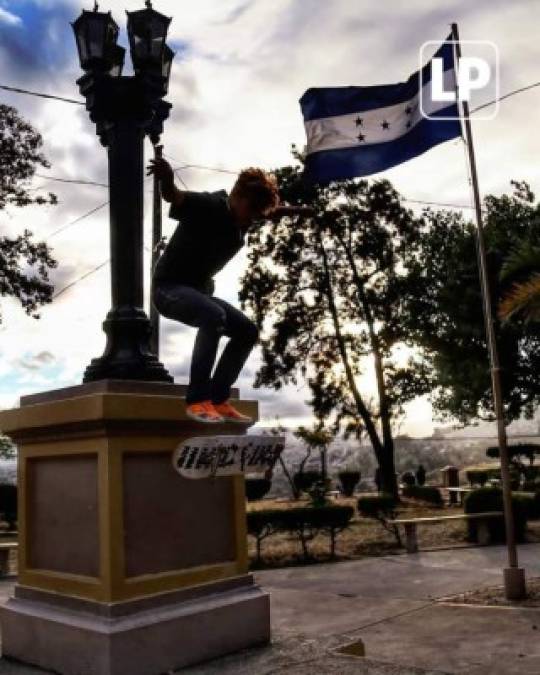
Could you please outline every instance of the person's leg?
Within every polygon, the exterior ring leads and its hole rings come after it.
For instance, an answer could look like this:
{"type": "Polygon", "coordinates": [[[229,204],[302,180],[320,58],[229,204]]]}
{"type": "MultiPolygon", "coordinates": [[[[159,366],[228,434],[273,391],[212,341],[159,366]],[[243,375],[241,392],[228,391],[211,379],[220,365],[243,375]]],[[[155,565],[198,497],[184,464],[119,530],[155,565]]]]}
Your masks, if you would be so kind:
{"type": "Polygon", "coordinates": [[[215,361],[219,340],[225,329],[226,321],[226,312],[214,299],[189,286],[177,285],[168,285],[154,289],[154,303],[159,312],[166,317],[199,328],[196,338],[192,355],[190,374],[190,381],[186,397],[186,404],[191,404],[209,400],[211,396],[210,387],[210,377],[215,361]]]}
{"type": "Polygon", "coordinates": [[[218,298],[212,298],[222,309],[226,315],[224,335],[230,338],[223,352],[212,377],[210,388],[211,399],[214,404],[221,404],[229,398],[231,387],[237,379],[250,353],[258,340],[258,330],[255,324],[240,311],[225,301],[218,298]]]}

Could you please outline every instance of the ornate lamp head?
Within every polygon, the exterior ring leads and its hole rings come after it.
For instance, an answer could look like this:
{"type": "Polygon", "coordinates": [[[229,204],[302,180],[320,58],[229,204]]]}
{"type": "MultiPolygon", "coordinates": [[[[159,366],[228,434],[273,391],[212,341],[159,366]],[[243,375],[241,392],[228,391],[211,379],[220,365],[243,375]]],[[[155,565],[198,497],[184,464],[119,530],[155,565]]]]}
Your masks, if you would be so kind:
{"type": "Polygon", "coordinates": [[[81,15],[72,25],[75,35],[81,67],[87,72],[91,71],[108,72],[114,66],[118,67],[120,54],[117,42],[119,29],[110,12],[99,12],[97,2],[93,11],[83,10],[81,15]]]}
{"type": "Polygon", "coordinates": [[[150,0],[146,0],[146,9],[131,12],[127,12],[128,18],[128,31],[131,54],[135,72],[148,71],[157,69],[161,72],[164,61],[167,33],[171,18],[167,17],[153,9],[150,0]]]}

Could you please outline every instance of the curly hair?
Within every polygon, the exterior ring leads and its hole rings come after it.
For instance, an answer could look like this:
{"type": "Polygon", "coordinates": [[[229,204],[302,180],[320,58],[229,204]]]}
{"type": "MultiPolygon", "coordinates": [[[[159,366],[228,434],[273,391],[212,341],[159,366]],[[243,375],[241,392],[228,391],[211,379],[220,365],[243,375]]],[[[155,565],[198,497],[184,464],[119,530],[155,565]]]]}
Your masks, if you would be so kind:
{"type": "Polygon", "coordinates": [[[280,200],[278,190],[277,182],[274,175],[266,173],[262,169],[250,167],[241,171],[235,184],[233,191],[237,194],[248,199],[253,209],[261,213],[278,205],[280,200]]]}

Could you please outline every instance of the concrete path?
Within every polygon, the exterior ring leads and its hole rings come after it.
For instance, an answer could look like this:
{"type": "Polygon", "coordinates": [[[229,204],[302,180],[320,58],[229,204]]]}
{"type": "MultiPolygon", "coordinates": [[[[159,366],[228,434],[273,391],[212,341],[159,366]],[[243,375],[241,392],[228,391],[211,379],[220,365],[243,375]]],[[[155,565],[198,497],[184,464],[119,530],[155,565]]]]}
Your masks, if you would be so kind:
{"type": "MultiPolygon", "coordinates": [[[[302,635],[306,639],[330,639],[328,647],[362,640],[367,660],[402,668],[419,667],[431,672],[462,673],[469,675],[538,675],[540,671],[540,642],[537,631],[540,627],[540,609],[485,608],[468,606],[449,606],[438,601],[443,597],[482,586],[501,585],[502,567],[506,564],[504,547],[485,547],[373,558],[337,564],[261,572],[257,576],[259,583],[271,593],[274,631],[277,635],[289,638],[302,635]]],[[[520,562],[531,576],[540,576],[540,545],[527,545],[520,548],[520,562]]]]}
{"type": "MultiPolygon", "coordinates": [[[[257,572],[257,580],[271,595],[274,644],[267,648],[252,650],[182,671],[192,675],[302,675],[314,672],[319,674],[398,675],[538,675],[540,671],[540,609],[487,608],[470,606],[450,606],[440,601],[442,597],[482,586],[499,585],[502,581],[502,568],[505,564],[505,550],[501,547],[452,550],[364,559],[358,561],[257,572]],[[338,649],[352,643],[365,650],[365,657],[340,655],[338,649]]],[[[540,544],[530,544],[520,548],[520,562],[526,567],[528,576],[540,576],[540,544]]],[[[0,675],[37,675],[43,672],[0,661],[0,675]]],[[[0,602],[11,592],[11,585],[5,582],[0,585],[0,602]]]]}

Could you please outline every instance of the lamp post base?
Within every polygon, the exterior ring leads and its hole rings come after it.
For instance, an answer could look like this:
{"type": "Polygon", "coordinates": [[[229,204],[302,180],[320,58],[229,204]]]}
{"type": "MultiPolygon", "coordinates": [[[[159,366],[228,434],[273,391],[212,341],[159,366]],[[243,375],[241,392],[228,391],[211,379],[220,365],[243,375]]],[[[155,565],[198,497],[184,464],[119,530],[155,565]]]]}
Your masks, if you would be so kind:
{"type": "Polygon", "coordinates": [[[159,382],[174,382],[173,378],[154,354],[150,350],[151,325],[145,313],[141,310],[128,309],[123,311],[114,310],[109,313],[103,325],[103,329],[107,335],[107,344],[103,355],[93,360],[87,368],[83,378],[84,383],[107,379],[148,381],[159,382]]]}
{"type": "Polygon", "coordinates": [[[524,569],[516,567],[504,568],[504,586],[506,599],[511,600],[521,600],[525,598],[527,594],[526,591],[526,586],[524,569]]]}
{"type": "Polygon", "coordinates": [[[255,584],[249,574],[226,582],[209,584],[180,593],[172,593],[129,602],[112,604],[94,603],[37,591],[20,586],[1,611],[4,656],[66,675],[157,675],[212,659],[250,647],[266,645],[270,641],[269,596],[255,584]]]}
{"type": "MultiPolygon", "coordinates": [[[[178,386],[158,383],[108,381],[24,397],[19,408],[0,411],[0,426],[18,445],[19,544],[18,579],[13,597],[0,610],[3,655],[63,675],[157,675],[270,641],[269,596],[256,585],[248,571],[244,478],[240,474],[192,481],[176,474],[171,461],[174,450],[188,438],[208,435],[208,428],[187,418],[185,400],[178,386]]],[[[238,400],[237,405],[243,413],[258,419],[257,402],[238,400]]],[[[230,423],[214,426],[218,434],[239,433],[230,423]]]]}

